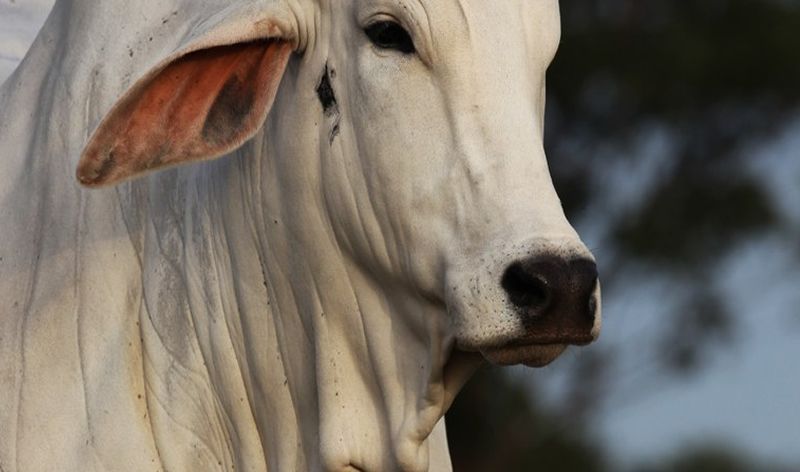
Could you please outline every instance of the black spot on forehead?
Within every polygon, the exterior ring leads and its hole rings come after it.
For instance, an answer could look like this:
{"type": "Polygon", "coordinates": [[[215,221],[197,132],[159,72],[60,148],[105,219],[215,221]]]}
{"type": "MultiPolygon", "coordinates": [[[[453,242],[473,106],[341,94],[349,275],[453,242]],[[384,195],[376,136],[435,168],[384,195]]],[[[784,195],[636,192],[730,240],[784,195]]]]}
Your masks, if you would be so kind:
{"type": "Polygon", "coordinates": [[[324,115],[331,119],[329,138],[329,142],[331,145],[340,131],[340,112],[333,89],[331,85],[331,79],[335,77],[335,70],[329,67],[326,63],[319,83],[316,90],[318,97],[323,108],[324,115]]]}
{"type": "Polygon", "coordinates": [[[327,116],[338,112],[338,107],[333,89],[332,89],[330,81],[330,71],[326,62],[320,82],[317,87],[316,91],[319,99],[323,107],[323,110],[327,116]]]}

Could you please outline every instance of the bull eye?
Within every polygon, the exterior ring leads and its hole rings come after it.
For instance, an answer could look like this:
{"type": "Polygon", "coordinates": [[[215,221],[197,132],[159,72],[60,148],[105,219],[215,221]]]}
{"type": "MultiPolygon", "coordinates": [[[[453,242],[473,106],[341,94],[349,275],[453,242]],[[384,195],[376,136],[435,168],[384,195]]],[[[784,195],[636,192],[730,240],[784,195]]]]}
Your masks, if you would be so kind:
{"type": "Polygon", "coordinates": [[[402,26],[395,22],[391,21],[380,21],[367,26],[364,30],[371,42],[376,46],[382,49],[387,49],[396,50],[405,54],[410,54],[416,51],[413,41],[410,35],[402,26]]]}

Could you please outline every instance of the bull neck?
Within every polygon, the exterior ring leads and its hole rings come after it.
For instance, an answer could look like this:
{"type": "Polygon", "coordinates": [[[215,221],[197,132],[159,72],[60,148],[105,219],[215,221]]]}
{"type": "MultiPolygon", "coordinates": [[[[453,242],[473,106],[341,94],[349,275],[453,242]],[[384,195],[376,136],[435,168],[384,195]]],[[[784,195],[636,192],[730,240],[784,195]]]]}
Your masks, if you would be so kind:
{"type": "Polygon", "coordinates": [[[145,357],[158,360],[145,365],[152,429],[165,468],[186,465],[186,457],[176,457],[176,431],[185,424],[207,444],[225,438],[217,454],[240,469],[293,470],[450,470],[443,414],[480,361],[473,355],[453,355],[453,342],[443,304],[423,298],[398,282],[373,274],[340,250],[319,206],[292,204],[291,211],[252,182],[253,158],[239,156],[197,170],[162,176],[150,183],[150,199],[159,208],[151,213],[143,253],[145,314],[141,317],[145,357]],[[168,385],[186,372],[203,371],[199,378],[182,387],[186,395],[177,395],[168,385]],[[197,416],[222,419],[198,425],[197,416]],[[186,205],[176,220],[175,205],[186,205]],[[185,296],[172,293],[177,288],[185,290],[185,296]]]}
{"type": "MultiPolygon", "coordinates": [[[[266,453],[285,438],[287,429],[297,428],[297,440],[310,469],[339,470],[450,470],[449,457],[442,417],[457,392],[470,375],[476,360],[470,356],[452,361],[453,340],[450,334],[444,306],[420,296],[401,283],[365,270],[362,265],[340,249],[319,207],[310,204],[300,212],[293,206],[292,220],[278,217],[264,217],[267,228],[261,263],[270,303],[269,323],[278,335],[279,354],[285,379],[278,378],[276,383],[284,382],[289,397],[266,396],[252,399],[272,406],[269,410],[292,408],[295,416],[289,423],[278,423],[267,415],[257,418],[266,453]]],[[[261,374],[265,382],[275,385],[274,373],[264,370],[261,374]]]]}

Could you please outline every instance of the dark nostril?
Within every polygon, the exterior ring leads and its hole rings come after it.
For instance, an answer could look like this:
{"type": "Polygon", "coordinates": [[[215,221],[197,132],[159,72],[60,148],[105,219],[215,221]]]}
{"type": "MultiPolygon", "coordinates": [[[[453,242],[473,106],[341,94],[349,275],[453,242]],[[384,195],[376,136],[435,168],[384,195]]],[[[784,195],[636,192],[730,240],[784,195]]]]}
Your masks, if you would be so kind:
{"type": "Polygon", "coordinates": [[[565,259],[554,256],[539,256],[516,261],[509,265],[501,278],[501,285],[507,294],[509,301],[516,307],[522,309],[526,317],[541,317],[556,311],[562,316],[574,317],[575,321],[579,319],[593,321],[597,315],[598,303],[594,293],[598,282],[597,266],[592,260],[581,258],[565,259]]]}
{"type": "Polygon", "coordinates": [[[541,254],[514,261],[508,266],[501,277],[500,284],[506,295],[509,304],[513,305],[515,313],[526,333],[525,342],[545,344],[586,344],[595,339],[597,322],[600,316],[600,306],[598,274],[597,267],[594,261],[588,258],[576,257],[569,258],[553,254],[541,254]]]}
{"type": "Polygon", "coordinates": [[[592,292],[589,296],[588,307],[587,314],[590,320],[594,321],[596,317],[597,311],[597,299],[592,292]]]}
{"type": "Polygon", "coordinates": [[[526,270],[522,263],[516,262],[509,266],[502,277],[501,284],[503,288],[507,293],[512,304],[520,308],[536,308],[543,310],[550,302],[551,296],[547,281],[540,275],[534,272],[526,270]]]}
{"type": "Polygon", "coordinates": [[[595,320],[597,309],[597,300],[594,293],[598,283],[598,273],[596,264],[589,260],[580,259],[571,262],[571,289],[578,297],[578,299],[588,300],[586,308],[586,314],[590,320],[595,320]]]}

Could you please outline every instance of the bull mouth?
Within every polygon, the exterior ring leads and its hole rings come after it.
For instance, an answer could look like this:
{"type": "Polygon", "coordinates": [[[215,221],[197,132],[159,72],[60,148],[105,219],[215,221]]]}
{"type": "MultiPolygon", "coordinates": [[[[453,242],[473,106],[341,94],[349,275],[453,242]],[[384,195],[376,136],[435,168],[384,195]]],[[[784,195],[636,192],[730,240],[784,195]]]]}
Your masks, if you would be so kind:
{"type": "Polygon", "coordinates": [[[481,354],[491,363],[505,366],[523,364],[529,367],[543,367],[551,363],[556,359],[571,345],[582,346],[587,345],[594,340],[594,336],[580,336],[572,339],[525,341],[518,341],[499,346],[481,349],[481,354]]]}
{"type": "Polygon", "coordinates": [[[566,344],[531,344],[529,345],[513,345],[482,350],[481,352],[486,359],[493,364],[506,366],[511,365],[523,364],[529,367],[543,367],[551,363],[565,351],[568,345],[566,344]]]}

